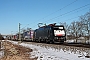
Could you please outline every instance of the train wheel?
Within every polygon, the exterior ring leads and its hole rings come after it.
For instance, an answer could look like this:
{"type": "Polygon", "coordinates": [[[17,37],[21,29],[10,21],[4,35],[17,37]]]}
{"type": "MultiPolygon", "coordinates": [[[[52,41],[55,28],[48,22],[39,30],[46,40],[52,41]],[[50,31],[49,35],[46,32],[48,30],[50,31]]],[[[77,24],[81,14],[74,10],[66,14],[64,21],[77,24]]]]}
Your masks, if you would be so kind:
{"type": "Polygon", "coordinates": [[[56,42],[53,40],[52,43],[53,44],[56,42]]]}
{"type": "Polygon", "coordinates": [[[38,42],[41,42],[41,39],[38,39],[38,42]]]}
{"type": "Polygon", "coordinates": [[[36,39],[36,42],[38,42],[38,39],[36,39]]]}
{"type": "Polygon", "coordinates": [[[47,44],[50,43],[48,39],[46,39],[46,42],[47,44]]]}
{"type": "Polygon", "coordinates": [[[60,43],[63,44],[64,42],[64,40],[61,40],[60,43]]]}

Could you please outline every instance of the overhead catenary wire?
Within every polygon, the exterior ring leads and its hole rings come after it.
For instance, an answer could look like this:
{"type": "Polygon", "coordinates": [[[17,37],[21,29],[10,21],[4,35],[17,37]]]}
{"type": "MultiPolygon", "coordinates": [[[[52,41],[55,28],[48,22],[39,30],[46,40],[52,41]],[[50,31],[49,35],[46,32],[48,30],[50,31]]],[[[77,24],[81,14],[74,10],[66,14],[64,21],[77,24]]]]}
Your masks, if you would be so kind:
{"type": "Polygon", "coordinates": [[[90,4],[86,4],[86,5],[80,7],[70,11],[60,15],[55,17],[48,20],[44,21],[45,22],[55,19],[59,17],[70,13],[80,9],[89,5],[90,5],[90,4]]]}
{"type": "MultiPolygon", "coordinates": [[[[90,4],[86,4],[86,5],[80,7],[70,11],[62,14],[53,18],[52,18],[43,22],[47,23],[46,22],[57,18],[61,16],[63,16],[70,13],[78,10],[85,7],[90,5],[90,4]]],[[[37,25],[33,26],[34,27],[37,25]]]]}
{"type": "Polygon", "coordinates": [[[43,19],[59,11],[69,6],[78,1],[79,0],[76,0],[72,2],[63,7],[56,11],[51,13],[51,14],[48,15],[40,19],[39,20],[43,19]]]}
{"type": "MultiPolygon", "coordinates": [[[[47,17],[63,9],[69,6],[78,1],[79,0],[74,0],[74,1],[66,5],[58,10],[54,12],[53,12],[50,14],[42,18],[37,20],[38,21],[47,17]]],[[[36,22],[36,21],[35,20],[35,22],[36,22]]]]}
{"type": "MultiPolygon", "coordinates": [[[[78,18],[80,16],[75,16],[77,17],[70,18],[62,21],[66,21],[71,20],[75,18],[78,18]]],[[[90,8],[90,7],[86,7],[88,8],[85,8],[81,10],[77,11],[73,13],[72,14],[76,13],[77,12],[82,11],[86,9],[90,8]]],[[[57,18],[57,19],[61,19],[59,18],[61,17],[57,18]]],[[[65,17],[65,16],[64,15],[64,17],[65,17]]],[[[70,15],[71,15],[71,14],[70,14],[70,15]]]]}

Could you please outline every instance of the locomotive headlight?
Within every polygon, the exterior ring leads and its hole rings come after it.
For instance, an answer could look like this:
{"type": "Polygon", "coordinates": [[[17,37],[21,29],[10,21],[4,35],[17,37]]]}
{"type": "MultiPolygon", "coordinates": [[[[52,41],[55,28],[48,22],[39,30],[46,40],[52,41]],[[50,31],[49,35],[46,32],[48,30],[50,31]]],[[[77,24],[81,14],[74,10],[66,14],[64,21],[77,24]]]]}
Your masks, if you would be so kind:
{"type": "Polygon", "coordinates": [[[59,29],[63,29],[63,27],[59,27],[59,29]]]}
{"type": "Polygon", "coordinates": [[[55,39],[58,39],[58,37],[55,37],[55,39]]]}

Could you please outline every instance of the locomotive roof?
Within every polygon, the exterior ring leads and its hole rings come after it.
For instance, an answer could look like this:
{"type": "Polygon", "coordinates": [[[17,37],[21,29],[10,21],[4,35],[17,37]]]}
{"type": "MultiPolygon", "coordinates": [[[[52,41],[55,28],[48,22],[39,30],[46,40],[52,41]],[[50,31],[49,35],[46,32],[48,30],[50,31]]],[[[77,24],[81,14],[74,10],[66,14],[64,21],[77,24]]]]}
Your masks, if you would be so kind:
{"type": "Polygon", "coordinates": [[[57,26],[64,27],[64,25],[54,25],[57,26]]]}
{"type": "Polygon", "coordinates": [[[45,25],[47,26],[38,27],[40,28],[51,27],[64,27],[64,25],[45,25]]]}

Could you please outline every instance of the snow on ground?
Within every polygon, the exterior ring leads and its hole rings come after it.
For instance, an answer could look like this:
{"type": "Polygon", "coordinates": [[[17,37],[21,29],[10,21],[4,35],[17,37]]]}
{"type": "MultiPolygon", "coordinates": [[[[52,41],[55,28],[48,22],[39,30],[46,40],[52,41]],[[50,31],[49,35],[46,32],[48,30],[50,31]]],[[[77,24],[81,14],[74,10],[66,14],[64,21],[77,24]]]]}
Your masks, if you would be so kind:
{"type": "MultiPolygon", "coordinates": [[[[1,44],[0,53],[0,57],[1,59],[4,55],[4,52],[5,51],[1,50],[5,48],[2,46],[2,42],[1,44]]],[[[2,41],[3,41],[3,40],[2,39],[2,41]]],[[[1,41],[0,40],[0,42],[1,42],[1,41]]]]}
{"type": "MultiPolygon", "coordinates": [[[[33,50],[34,51],[29,53],[33,56],[31,56],[32,58],[37,57],[39,58],[36,60],[90,60],[90,58],[85,58],[84,54],[85,55],[88,53],[84,52],[80,55],[81,54],[78,54],[73,53],[69,50],[67,51],[63,51],[63,49],[56,49],[49,47],[44,47],[37,45],[31,44],[21,43],[18,45],[20,45],[33,49],[33,50]],[[82,55],[82,54],[83,54],[84,55],[82,55]],[[79,58],[79,56],[80,56],[80,57],[79,58]]],[[[8,40],[8,41],[13,43],[14,44],[18,44],[18,43],[19,42],[11,41],[8,40]]],[[[89,50],[89,52],[90,52],[90,51],[89,50]]]]}
{"type": "MultiPolygon", "coordinates": [[[[80,43],[85,43],[90,44],[90,40],[86,40],[85,42],[85,39],[78,39],[77,42],[80,43]]],[[[71,39],[73,40],[66,40],[67,43],[73,43],[77,40],[75,39],[71,39]]],[[[82,38],[82,37],[81,36],[81,38],[82,38]]]]}
{"type": "Polygon", "coordinates": [[[0,58],[4,56],[4,51],[0,51],[0,58]]]}

